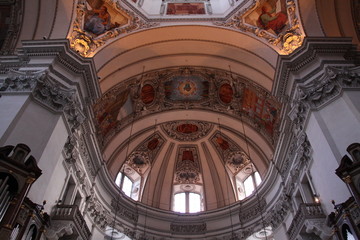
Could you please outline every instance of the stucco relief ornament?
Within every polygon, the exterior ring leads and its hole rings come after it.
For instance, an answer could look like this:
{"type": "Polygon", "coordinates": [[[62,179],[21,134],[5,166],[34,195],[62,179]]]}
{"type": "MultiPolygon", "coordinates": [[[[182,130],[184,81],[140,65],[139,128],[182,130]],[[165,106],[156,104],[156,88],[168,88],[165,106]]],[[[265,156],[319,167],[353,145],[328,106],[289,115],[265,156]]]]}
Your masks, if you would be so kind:
{"type": "Polygon", "coordinates": [[[46,73],[43,71],[41,71],[33,73],[29,73],[12,70],[10,70],[8,76],[8,77],[1,81],[0,79],[0,92],[31,92],[36,86],[38,79],[43,77],[42,76],[46,73]]]}
{"type": "Polygon", "coordinates": [[[80,105],[78,102],[79,101],[74,100],[72,103],[64,107],[64,113],[71,132],[75,132],[85,120],[87,118],[86,117],[83,111],[81,110],[80,105]]]}
{"type": "Polygon", "coordinates": [[[228,157],[228,159],[226,163],[232,170],[234,173],[238,173],[240,171],[246,166],[250,163],[250,160],[246,154],[247,153],[245,153],[241,151],[237,151],[235,152],[231,152],[228,157]]]}
{"type": "Polygon", "coordinates": [[[150,164],[149,158],[146,152],[135,152],[130,155],[127,161],[127,164],[130,166],[140,174],[143,174],[149,166],[150,164]]]}
{"type": "Polygon", "coordinates": [[[65,144],[63,151],[64,157],[65,157],[65,161],[71,164],[75,163],[78,158],[77,143],[76,139],[73,137],[69,136],[66,143],[65,144]]]}
{"type": "Polygon", "coordinates": [[[294,124],[294,128],[295,135],[297,135],[304,130],[304,126],[307,115],[309,111],[309,108],[307,104],[303,101],[306,97],[306,96],[302,89],[298,88],[297,89],[295,95],[295,97],[291,104],[291,109],[288,114],[291,120],[292,120],[294,124]]]}

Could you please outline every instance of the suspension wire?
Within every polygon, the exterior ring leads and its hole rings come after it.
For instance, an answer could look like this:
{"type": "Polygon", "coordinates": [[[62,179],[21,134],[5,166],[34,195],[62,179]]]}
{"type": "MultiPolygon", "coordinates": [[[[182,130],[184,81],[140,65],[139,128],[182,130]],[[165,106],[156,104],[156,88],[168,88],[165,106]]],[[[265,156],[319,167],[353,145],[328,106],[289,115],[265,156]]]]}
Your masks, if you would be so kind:
{"type": "MultiPolygon", "coordinates": [[[[116,205],[114,218],[112,226],[113,230],[112,228],[111,236],[110,240],[113,240],[113,236],[115,231],[115,225],[117,216],[119,209],[119,205],[121,190],[120,186],[121,188],[122,183],[120,183],[119,190],[119,192],[116,199],[116,205]]],[[[127,160],[129,148],[130,143],[133,129],[134,121],[135,117],[135,113],[132,118],[130,131],[129,136],[128,142],[125,154],[125,161],[127,160]]],[[[123,175],[122,178],[123,180],[123,175]]]]}
{"type": "MultiPolygon", "coordinates": [[[[265,223],[263,213],[260,202],[260,198],[256,181],[256,178],[255,180],[255,193],[258,205],[259,205],[260,211],[260,216],[263,227],[263,230],[265,234],[265,239],[268,240],[267,236],[265,223]]],[[[245,141],[248,154],[248,156],[251,161],[251,173],[253,176],[251,177],[255,177],[253,174],[255,173],[254,169],[254,165],[251,159],[249,145],[245,130],[244,123],[243,118],[242,120],[242,115],[240,115],[245,141]]]]}
{"type": "MultiPolygon", "coordinates": [[[[148,188],[146,200],[149,201],[149,195],[151,174],[152,166],[150,166],[148,177],[147,183],[149,187],[148,188]]],[[[146,233],[147,217],[147,207],[145,208],[145,212],[144,229],[144,238],[145,240],[147,239],[146,237],[146,233]]],[[[157,119],[155,119],[154,127],[154,131],[153,135],[155,138],[156,134],[157,120],[157,119]]],[[[145,185],[144,186],[145,188],[145,185]]]]}
{"type": "MultiPolygon", "coordinates": [[[[231,239],[233,239],[234,235],[235,235],[233,227],[232,213],[230,203],[230,196],[228,182],[226,178],[225,180],[227,193],[228,201],[229,201],[228,205],[229,213],[231,228],[231,239]]],[[[221,149],[221,160],[223,161],[222,163],[224,167],[225,175],[227,174],[226,167],[226,165],[224,157],[224,151],[225,150],[221,149]]],[[[220,118],[218,118],[218,127],[221,139],[222,137],[223,139],[224,140],[225,140],[222,136],[220,120],[220,118]]]]}

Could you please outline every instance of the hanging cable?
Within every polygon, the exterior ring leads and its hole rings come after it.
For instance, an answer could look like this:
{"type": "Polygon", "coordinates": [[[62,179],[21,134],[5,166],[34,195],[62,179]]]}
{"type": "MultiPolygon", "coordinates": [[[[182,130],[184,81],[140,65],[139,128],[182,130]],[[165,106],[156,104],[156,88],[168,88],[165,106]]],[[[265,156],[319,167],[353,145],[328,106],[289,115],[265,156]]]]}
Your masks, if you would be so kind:
{"type": "MultiPolygon", "coordinates": [[[[227,193],[229,208],[229,213],[231,228],[231,239],[238,239],[234,237],[236,236],[235,235],[233,227],[232,214],[230,203],[230,196],[228,182],[225,178],[225,180],[227,193]]],[[[225,174],[227,174],[226,165],[224,157],[224,149],[221,149],[221,153],[220,156],[223,163],[225,174]]],[[[218,118],[218,124],[219,134],[223,141],[224,140],[225,140],[222,136],[220,120],[220,118],[218,118]]]]}
{"type": "MultiPolygon", "coordinates": [[[[115,231],[115,227],[117,215],[119,210],[119,203],[121,191],[121,187],[123,178],[123,175],[122,177],[119,188],[119,192],[117,196],[116,201],[115,213],[113,222],[112,227],[111,237],[110,240],[113,240],[113,236],[115,231]]],[[[130,145],[133,128],[134,123],[135,113],[132,118],[130,130],[129,137],[125,154],[125,161],[126,161],[128,156],[129,146],[130,145]]],[[[124,174],[123,172],[122,174],[124,174]]]]}
{"type": "MultiPolygon", "coordinates": [[[[255,179],[255,193],[258,205],[260,209],[260,216],[263,228],[263,229],[265,236],[265,240],[268,240],[267,236],[265,223],[263,215],[262,207],[261,206],[259,194],[257,184],[255,179]]],[[[245,130],[244,123],[243,118],[242,120],[242,115],[240,115],[241,120],[242,124],[243,132],[245,140],[246,148],[247,148],[248,156],[251,161],[251,175],[254,179],[255,178],[254,176],[255,171],[254,170],[254,165],[251,159],[249,145],[245,130]]]]}
{"type": "MultiPolygon", "coordinates": [[[[148,188],[146,200],[149,202],[150,183],[151,175],[152,166],[151,165],[149,170],[147,183],[149,187],[148,188]]],[[[146,237],[146,233],[147,217],[147,207],[145,208],[145,212],[144,229],[144,240],[148,239],[146,237]]],[[[156,129],[157,123],[157,119],[155,119],[154,127],[154,131],[153,135],[155,138],[156,134],[156,129]]],[[[144,186],[145,188],[145,185],[144,186]]]]}

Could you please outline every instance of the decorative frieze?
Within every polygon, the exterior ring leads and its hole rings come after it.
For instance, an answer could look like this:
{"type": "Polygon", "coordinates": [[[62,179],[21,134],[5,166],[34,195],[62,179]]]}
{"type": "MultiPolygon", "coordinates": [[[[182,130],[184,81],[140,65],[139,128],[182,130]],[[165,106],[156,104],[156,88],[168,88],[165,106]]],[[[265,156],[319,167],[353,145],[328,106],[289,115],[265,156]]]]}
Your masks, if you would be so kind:
{"type": "Polygon", "coordinates": [[[111,204],[112,209],[113,207],[113,213],[115,213],[116,211],[117,216],[120,216],[133,222],[134,223],[138,222],[138,214],[134,211],[130,210],[130,209],[120,205],[118,200],[116,199],[112,199],[111,204]]]}
{"type": "Polygon", "coordinates": [[[239,216],[240,222],[244,222],[249,221],[256,218],[260,217],[261,215],[264,211],[267,204],[264,198],[261,198],[260,201],[256,202],[256,205],[254,206],[249,207],[239,213],[239,216]]]}
{"type": "Polygon", "coordinates": [[[205,233],[207,229],[206,223],[188,224],[171,223],[170,226],[170,231],[173,232],[185,234],[197,233],[197,234],[201,233],[205,233]]]}
{"type": "Polygon", "coordinates": [[[266,225],[270,225],[273,229],[275,229],[283,223],[286,216],[287,216],[288,212],[291,208],[291,198],[284,192],[283,191],[282,195],[275,205],[268,211],[265,217],[265,219],[266,225]]]}
{"type": "Polygon", "coordinates": [[[24,72],[14,71],[16,70],[11,70],[9,73],[8,77],[6,78],[2,81],[0,79],[0,91],[5,93],[6,92],[32,92],[35,88],[37,84],[39,79],[43,77],[44,73],[44,71],[32,74],[28,74],[24,72]]]}

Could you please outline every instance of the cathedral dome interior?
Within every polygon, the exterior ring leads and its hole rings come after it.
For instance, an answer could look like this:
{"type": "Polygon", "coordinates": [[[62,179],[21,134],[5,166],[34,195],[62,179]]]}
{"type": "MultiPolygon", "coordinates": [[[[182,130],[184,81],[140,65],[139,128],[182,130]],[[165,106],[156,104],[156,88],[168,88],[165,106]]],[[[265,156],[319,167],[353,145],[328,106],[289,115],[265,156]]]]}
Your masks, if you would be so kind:
{"type": "Polygon", "coordinates": [[[360,235],[360,218],[354,214],[346,219],[346,211],[359,212],[360,196],[358,163],[360,159],[360,131],[357,127],[360,121],[359,74],[360,0],[60,0],[52,1],[30,0],[2,0],[0,4],[0,129],[0,235],[12,240],[118,239],[155,240],[181,239],[270,240],[337,240],[357,239],[360,235]]]}

